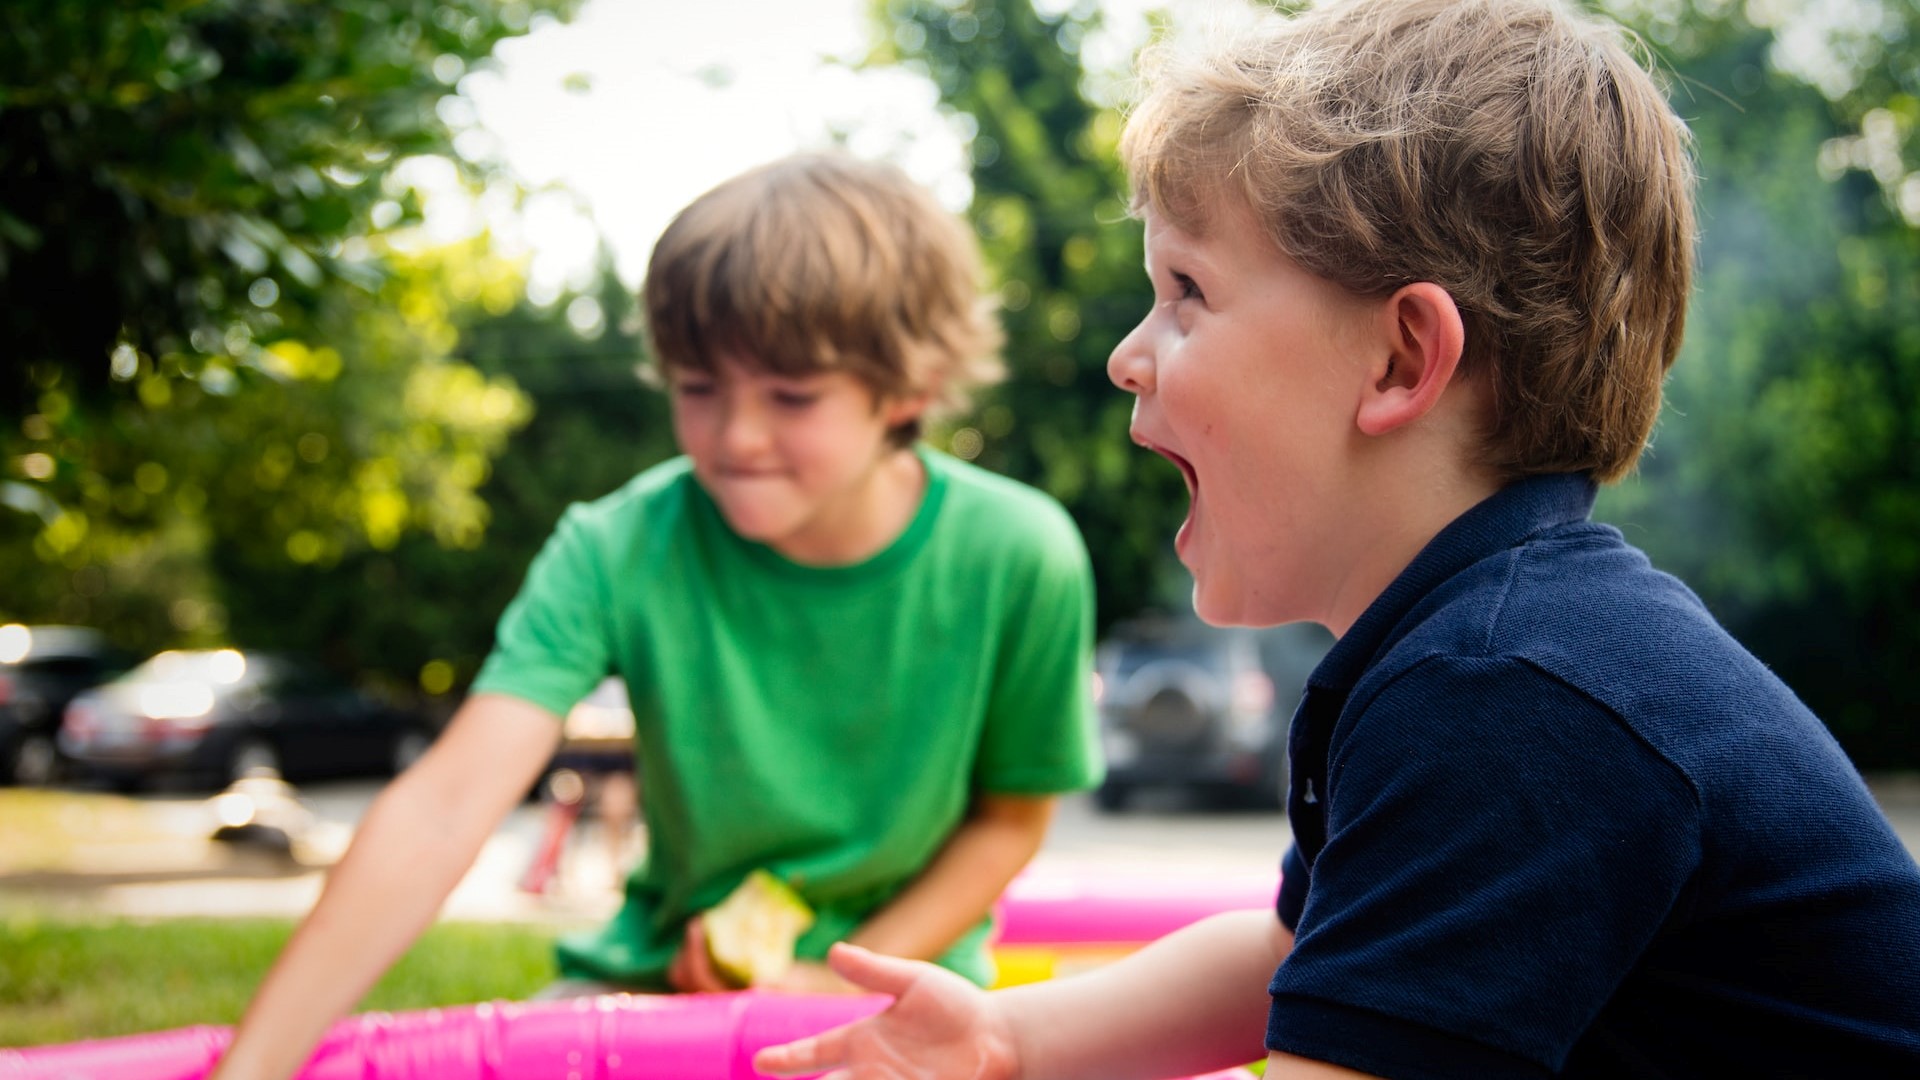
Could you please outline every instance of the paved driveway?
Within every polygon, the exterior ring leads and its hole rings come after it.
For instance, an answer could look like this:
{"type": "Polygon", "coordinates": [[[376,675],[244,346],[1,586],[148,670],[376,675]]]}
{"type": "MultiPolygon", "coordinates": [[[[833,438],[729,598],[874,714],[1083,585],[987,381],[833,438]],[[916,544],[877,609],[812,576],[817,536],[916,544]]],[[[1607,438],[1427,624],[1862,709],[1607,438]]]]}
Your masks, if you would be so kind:
{"type": "MultiPolygon", "coordinates": [[[[317,821],[298,857],[209,841],[212,820],[206,798],[175,795],[130,799],[0,789],[0,905],[31,903],[59,908],[141,916],[252,915],[299,916],[318,896],[325,865],[341,851],[379,783],[362,781],[313,785],[300,794],[317,821]]],[[[1289,836],[1282,813],[1206,812],[1172,799],[1141,798],[1127,813],[1104,814],[1083,795],[1065,800],[1035,869],[1052,872],[1243,877],[1273,873],[1289,836]]],[[[534,896],[518,886],[551,823],[544,807],[530,803],[512,812],[443,909],[445,918],[589,925],[606,917],[618,903],[620,874],[591,820],[575,828],[548,891],[534,896]]],[[[1909,849],[1920,853],[1920,774],[1876,778],[1873,789],[1909,849]]]]}

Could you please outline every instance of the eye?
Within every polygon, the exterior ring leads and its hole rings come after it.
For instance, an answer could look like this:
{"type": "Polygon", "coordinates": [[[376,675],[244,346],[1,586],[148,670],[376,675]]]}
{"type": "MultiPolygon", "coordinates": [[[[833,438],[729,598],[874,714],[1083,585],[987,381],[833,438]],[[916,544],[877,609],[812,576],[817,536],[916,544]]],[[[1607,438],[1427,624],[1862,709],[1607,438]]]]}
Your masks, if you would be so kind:
{"type": "Polygon", "coordinates": [[[775,404],[783,408],[794,409],[804,409],[819,401],[820,394],[816,392],[789,390],[776,390],[773,394],[773,400],[775,404]]]}
{"type": "Polygon", "coordinates": [[[715,386],[712,380],[688,378],[682,378],[673,383],[672,389],[675,396],[685,398],[702,398],[711,396],[715,391],[715,386]]]}
{"type": "Polygon", "coordinates": [[[1204,295],[1199,287],[1192,278],[1185,274],[1175,271],[1172,275],[1176,289],[1177,299],[1184,300],[1192,299],[1204,301],[1204,295]]]}

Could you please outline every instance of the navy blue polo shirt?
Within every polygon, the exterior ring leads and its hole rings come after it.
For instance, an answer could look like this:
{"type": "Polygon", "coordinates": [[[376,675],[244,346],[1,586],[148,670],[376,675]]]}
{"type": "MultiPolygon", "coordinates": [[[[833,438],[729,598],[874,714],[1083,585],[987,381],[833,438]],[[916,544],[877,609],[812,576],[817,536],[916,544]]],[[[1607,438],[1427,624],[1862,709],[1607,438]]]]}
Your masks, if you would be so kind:
{"type": "Polygon", "coordinates": [[[1587,521],[1596,489],[1582,476],[1545,476],[1514,483],[1448,525],[1342,637],[1313,674],[1290,733],[1292,831],[1278,913],[1297,941],[1272,980],[1268,1047],[1389,1077],[1688,1076],[1920,1076],[1920,871],[1821,722],[1725,632],[1684,585],[1653,568],[1615,529],[1587,521]]]}

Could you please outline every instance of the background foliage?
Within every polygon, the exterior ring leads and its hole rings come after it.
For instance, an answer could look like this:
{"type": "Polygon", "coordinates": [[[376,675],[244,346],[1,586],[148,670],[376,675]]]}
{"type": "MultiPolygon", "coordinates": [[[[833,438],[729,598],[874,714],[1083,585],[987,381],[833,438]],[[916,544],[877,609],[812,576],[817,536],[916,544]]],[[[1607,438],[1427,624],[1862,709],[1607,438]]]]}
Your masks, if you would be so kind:
{"type": "MultiPolygon", "coordinates": [[[[435,251],[412,241],[419,162],[455,169],[475,186],[503,181],[458,153],[464,115],[454,85],[505,37],[571,12],[576,0],[350,0],[321,6],[212,0],[134,0],[105,9],[25,0],[0,10],[0,323],[11,348],[0,356],[0,617],[95,623],[137,648],[219,639],[313,650],[343,669],[450,699],[476,666],[522,569],[567,501],[600,495],[671,450],[660,401],[632,376],[641,351],[630,298],[605,266],[593,287],[542,305],[526,300],[521,267],[482,237],[435,251]]],[[[1826,718],[1863,766],[1920,766],[1920,679],[1920,274],[1920,181],[1909,166],[1920,104],[1920,11],[1892,0],[1611,0],[1606,6],[1644,35],[1698,141],[1703,232],[1698,288],[1656,443],[1638,476],[1603,496],[1601,512],[1674,572],[1826,718]]],[[[1008,328],[1010,379],[939,439],[944,448],[1052,491],[1091,538],[1103,627],[1149,606],[1180,607],[1187,585],[1170,552],[1186,496],[1173,468],[1127,442],[1128,400],[1106,382],[1105,357],[1149,303],[1115,152],[1125,72],[1088,59],[1103,30],[1094,6],[1015,0],[875,0],[873,62],[922,71],[971,142],[972,206],[1008,328]]]]}
{"type": "Polygon", "coordinates": [[[1920,103],[1920,10],[1909,4],[1862,5],[1855,23],[1827,26],[1833,5],[1700,3],[1624,5],[1672,70],[1676,105],[1693,127],[1701,169],[1699,273],[1685,348],[1670,379],[1667,409],[1639,478],[1607,496],[1600,511],[1696,588],[1718,615],[1816,709],[1861,764],[1920,766],[1920,678],[1920,401],[1920,179],[1908,165],[1920,103]]]}

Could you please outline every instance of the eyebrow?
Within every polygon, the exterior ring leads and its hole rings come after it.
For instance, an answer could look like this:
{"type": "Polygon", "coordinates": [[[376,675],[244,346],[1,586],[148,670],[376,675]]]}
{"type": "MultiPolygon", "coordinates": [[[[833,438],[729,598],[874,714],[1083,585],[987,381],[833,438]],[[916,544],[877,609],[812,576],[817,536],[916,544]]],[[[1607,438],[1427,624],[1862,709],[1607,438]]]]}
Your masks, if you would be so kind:
{"type": "MultiPolygon", "coordinates": [[[[1198,274],[1212,276],[1213,265],[1197,242],[1204,239],[1183,232],[1169,238],[1164,225],[1161,234],[1159,267],[1169,273],[1176,273],[1190,278],[1198,274]]],[[[1145,259],[1150,267],[1155,265],[1152,260],[1153,244],[1143,244],[1145,259]]]]}

